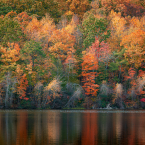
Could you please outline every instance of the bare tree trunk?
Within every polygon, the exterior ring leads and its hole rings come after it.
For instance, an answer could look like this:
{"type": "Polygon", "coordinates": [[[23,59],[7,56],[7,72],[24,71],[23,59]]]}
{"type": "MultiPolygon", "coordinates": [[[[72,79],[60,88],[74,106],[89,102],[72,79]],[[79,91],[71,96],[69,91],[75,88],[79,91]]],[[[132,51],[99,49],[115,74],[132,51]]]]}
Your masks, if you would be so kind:
{"type": "Polygon", "coordinates": [[[9,71],[6,79],[6,90],[5,103],[5,107],[7,108],[8,107],[8,103],[9,93],[10,79],[10,73],[9,71]]]}
{"type": "Polygon", "coordinates": [[[16,82],[15,78],[12,85],[12,88],[10,100],[10,106],[12,106],[13,97],[14,97],[13,91],[15,91],[15,86],[16,82]]]}
{"type": "Polygon", "coordinates": [[[37,105],[39,109],[41,106],[41,90],[38,90],[38,105],[37,105]]]}

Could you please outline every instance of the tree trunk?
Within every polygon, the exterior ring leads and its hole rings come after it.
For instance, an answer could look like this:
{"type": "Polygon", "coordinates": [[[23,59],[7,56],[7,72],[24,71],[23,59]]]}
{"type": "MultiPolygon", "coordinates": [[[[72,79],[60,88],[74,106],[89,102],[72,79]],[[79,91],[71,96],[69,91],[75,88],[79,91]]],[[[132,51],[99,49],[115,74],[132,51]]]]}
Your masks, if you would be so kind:
{"type": "Polygon", "coordinates": [[[9,92],[10,78],[10,73],[9,71],[6,79],[6,91],[5,102],[5,106],[7,109],[8,105],[9,92]]]}

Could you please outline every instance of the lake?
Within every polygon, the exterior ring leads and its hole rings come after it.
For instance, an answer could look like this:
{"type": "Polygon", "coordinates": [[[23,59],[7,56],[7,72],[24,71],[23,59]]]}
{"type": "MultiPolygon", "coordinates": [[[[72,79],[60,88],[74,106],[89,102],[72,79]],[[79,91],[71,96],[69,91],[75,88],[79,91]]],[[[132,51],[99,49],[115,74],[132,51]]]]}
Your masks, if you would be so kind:
{"type": "Polygon", "coordinates": [[[35,110],[37,111],[29,110],[0,110],[0,145],[145,145],[145,111],[122,111],[116,110],[112,111],[102,110],[35,110]]]}

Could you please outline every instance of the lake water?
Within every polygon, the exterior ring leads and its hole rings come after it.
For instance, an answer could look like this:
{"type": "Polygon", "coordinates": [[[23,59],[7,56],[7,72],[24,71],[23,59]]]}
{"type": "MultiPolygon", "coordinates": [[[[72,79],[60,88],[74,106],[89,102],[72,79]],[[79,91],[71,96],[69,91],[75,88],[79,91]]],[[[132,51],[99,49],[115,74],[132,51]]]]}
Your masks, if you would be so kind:
{"type": "Polygon", "coordinates": [[[82,110],[78,111],[72,110],[47,110],[41,111],[19,110],[0,110],[0,145],[145,145],[145,111],[110,111],[104,110],[106,111],[82,110]]]}

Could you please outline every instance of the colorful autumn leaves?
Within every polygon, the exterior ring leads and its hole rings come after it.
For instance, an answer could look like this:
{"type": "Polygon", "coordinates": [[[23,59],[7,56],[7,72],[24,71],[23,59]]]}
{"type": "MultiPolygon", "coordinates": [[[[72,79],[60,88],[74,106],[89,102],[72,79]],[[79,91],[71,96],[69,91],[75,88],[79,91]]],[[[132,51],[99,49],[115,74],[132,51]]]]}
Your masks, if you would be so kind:
{"type": "MultiPolygon", "coordinates": [[[[9,90],[11,90],[12,80],[10,84],[9,78],[14,79],[18,90],[15,94],[17,100],[22,98],[34,100],[35,97],[39,98],[39,105],[43,99],[38,97],[38,94],[43,94],[43,89],[36,89],[37,84],[40,84],[37,86],[48,86],[51,81],[58,78],[63,78],[61,85],[63,96],[71,96],[69,90],[66,86],[71,83],[80,84],[84,88],[86,96],[93,98],[97,98],[101,91],[101,84],[106,85],[108,89],[114,88],[117,83],[124,86],[129,94],[131,88],[136,88],[135,84],[138,77],[142,80],[143,75],[139,77],[140,72],[144,73],[145,36],[144,17],[131,17],[126,15],[122,15],[122,11],[119,10],[119,6],[115,11],[114,9],[117,5],[118,0],[111,1],[116,4],[110,7],[109,13],[108,11],[106,15],[106,4],[98,1],[93,1],[90,6],[87,0],[83,1],[73,0],[60,0],[63,4],[68,5],[65,15],[62,16],[60,23],[54,23],[54,20],[47,14],[41,18],[33,15],[29,16],[26,11],[18,14],[12,11],[4,16],[0,16],[0,43],[2,47],[0,49],[0,68],[2,81],[4,82],[4,77],[7,77],[7,84],[9,90]],[[128,74],[132,74],[130,70],[134,70],[136,72],[133,78],[126,79],[128,74]],[[91,5],[92,7],[89,11],[85,12],[91,5]]],[[[54,91],[48,93],[56,100],[54,91]]],[[[105,0],[103,2],[108,2],[107,6],[111,0],[105,0]]],[[[38,5],[42,3],[38,1],[38,5]]],[[[7,93],[7,97],[10,92],[7,93]]]]}
{"type": "Polygon", "coordinates": [[[6,88],[7,88],[5,101],[5,105],[7,106],[9,98],[9,89],[12,90],[12,94],[15,93],[17,93],[19,97],[25,99],[29,99],[26,96],[26,89],[28,85],[28,83],[26,75],[23,71],[18,62],[20,59],[20,48],[18,44],[16,43],[8,43],[8,47],[2,47],[1,45],[0,50],[1,58],[0,60],[2,64],[1,67],[1,78],[2,82],[3,80],[6,76],[6,88]],[[13,84],[12,82],[13,80],[13,84]]]}
{"type": "Polygon", "coordinates": [[[82,70],[83,82],[84,82],[83,86],[86,92],[85,94],[88,95],[92,96],[96,96],[99,89],[98,90],[99,85],[96,84],[96,80],[95,82],[97,75],[98,77],[97,71],[99,67],[99,63],[101,62],[105,63],[107,56],[109,56],[110,51],[109,49],[109,45],[103,41],[102,40],[101,44],[98,38],[96,38],[94,43],[90,47],[86,49],[87,50],[83,52],[83,57],[82,70]]]}

